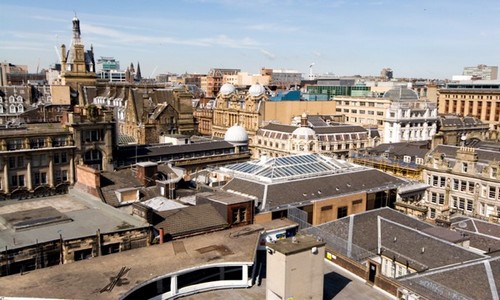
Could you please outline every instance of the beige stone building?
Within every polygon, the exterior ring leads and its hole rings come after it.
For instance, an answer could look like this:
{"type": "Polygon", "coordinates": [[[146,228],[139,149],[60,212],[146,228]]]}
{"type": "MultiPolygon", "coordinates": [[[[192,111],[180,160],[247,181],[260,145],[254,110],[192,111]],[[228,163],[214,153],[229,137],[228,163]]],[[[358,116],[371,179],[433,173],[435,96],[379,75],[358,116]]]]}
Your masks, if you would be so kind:
{"type": "Polygon", "coordinates": [[[76,107],[74,112],[67,113],[63,118],[63,124],[52,123],[46,124],[29,124],[24,126],[1,129],[0,148],[0,166],[2,171],[0,175],[0,199],[22,199],[59,194],[67,192],[69,186],[75,183],[76,165],[80,164],[89,166],[99,170],[105,170],[112,167],[112,149],[114,138],[114,121],[112,117],[112,112],[98,110],[91,112],[76,107]]]}
{"type": "Polygon", "coordinates": [[[222,138],[227,130],[233,125],[238,124],[246,129],[249,138],[248,142],[252,151],[255,144],[253,141],[258,129],[269,122],[285,124],[290,124],[294,117],[302,115],[304,112],[310,115],[334,115],[335,106],[333,101],[270,101],[264,86],[260,84],[254,84],[247,90],[238,89],[232,84],[226,83],[221,88],[217,96],[212,115],[213,115],[212,124],[208,124],[205,115],[210,115],[209,113],[203,114],[199,109],[196,115],[198,124],[202,124],[202,129],[211,128],[212,136],[218,137],[222,138]]]}
{"type": "Polygon", "coordinates": [[[369,97],[360,97],[338,96],[334,98],[335,104],[335,109],[337,114],[345,114],[345,122],[351,124],[362,124],[366,126],[375,127],[382,131],[385,118],[386,118],[386,113],[391,104],[391,100],[387,98],[369,97]]]}
{"type": "Polygon", "coordinates": [[[75,16],[72,21],[73,25],[73,34],[71,48],[66,51],[66,45],[61,45],[61,84],[66,85],[71,87],[73,93],[79,93],[80,91],[79,85],[95,85],[96,81],[95,66],[93,49],[85,52],[84,45],[81,40],[80,23],[79,19],[75,16]]]}
{"type": "Polygon", "coordinates": [[[471,81],[456,83],[449,83],[443,88],[439,89],[438,94],[438,107],[439,113],[443,113],[456,114],[462,116],[473,116],[478,118],[485,123],[489,124],[491,129],[498,127],[500,120],[500,81],[485,81],[479,80],[477,81],[471,81]]]}
{"type": "Polygon", "coordinates": [[[430,187],[427,192],[425,204],[429,209],[428,218],[446,221],[455,213],[471,216],[495,222],[499,221],[500,207],[500,178],[499,174],[500,166],[500,154],[498,146],[491,148],[477,148],[439,145],[428,154],[425,160],[424,180],[430,187]]]}
{"type": "Polygon", "coordinates": [[[223,76],[223,83],[228,83],[232,84],[236,86],[250,86],[256,84],[260,84],[265,86],[269,85],[271,77],[270,75],[254,74],[250,74],[247,72],[239,72],[236,74],[228,74],[223,76]]]}
{"type": "Polygon", "coordinates": [[[216,99],[216,105],[213,112],[212,135],[216,137],[224,137],[227,129],[236,124],[244,127],[248,134],[249,138],[249,145],[255,135],[262,121],[262,117],[264,108],[264,104],[268,99],[263,86],[259,84],[251,86],[248,92],[238,90],[231,84],[226,83],[221,87],[216,99]]]}
{"type": "Polygon", "coordinates": [[[273,157],[286,156],[286,155],[302,153],[318,153],[340,159],[348,159],[350,151],[355,149],[375,146],[378,139],[370,137],[369,133],[365,128],[355,125],[348,125],[334,124],[318,116],[313,116],[309,117],[304,113],[302,116],[302,124],[299,126],[270,123],[260,128],[257,133],[254,139],[254,157],[257,158],[264,154],[273,157]]]}
{"type": "Polygon", "coordinates": [[[404,141],[417,141],[430,140],[436,132],[437,126],[437,109],[435,103],[419,99],[418,94],[413,90],[403,87],[396,87],[385,92],[382,97],[335,97],[336,107],[336,112],[344,114],[346,123],[353,124],[362,124],[368,127],[377,127],[382,137],[384,143],[396,143],[404,141]]]}

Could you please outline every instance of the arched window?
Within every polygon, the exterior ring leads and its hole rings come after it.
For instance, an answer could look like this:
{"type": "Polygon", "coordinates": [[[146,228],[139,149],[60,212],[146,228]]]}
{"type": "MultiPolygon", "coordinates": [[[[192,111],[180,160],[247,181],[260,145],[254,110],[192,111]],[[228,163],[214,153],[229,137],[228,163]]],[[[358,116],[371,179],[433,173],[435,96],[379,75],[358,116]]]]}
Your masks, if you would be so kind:
{"type": "Polygon", "coordinates": [[[10,104],[9,113],[16,113],[16,106],[12,104],[11,106],[10,104]]]}
{"type": "Polygon", "coordinates": [[[24,112],[24,108],[22,104],[19,104],[17,108],[18,112],[24,112]]]}
{"type": "Polygon", "coordinates": [[[3,115],[4,111],[3,107],[1,104],[0,107],[0,113],[2,113],[3,115]]]}
{"type": "Polygon", "coordinates": [[[9,96],[9,103],[13,103],[15,99],[14,96],[10,95],[12,96],[9,96]]]}
{"type": "Polygon", "coordinates": [[[3,99],[0,95],[0,103],[4,102],[3,101],[3,99]]]}
{"type": "Polygon", "coordinates": [[[21,96],[17,96],[16,100],[17,98],[17,102],[23,102],[23,98],[21,96]]]}

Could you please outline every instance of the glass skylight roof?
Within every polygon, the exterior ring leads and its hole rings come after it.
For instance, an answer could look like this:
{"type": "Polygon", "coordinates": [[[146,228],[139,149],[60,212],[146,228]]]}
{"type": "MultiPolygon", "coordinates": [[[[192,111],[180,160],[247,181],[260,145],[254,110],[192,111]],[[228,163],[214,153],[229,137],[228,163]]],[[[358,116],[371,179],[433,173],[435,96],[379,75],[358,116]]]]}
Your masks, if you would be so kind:
{"type": "Polygon", "coordinates": [[[344,172],[348,170],[358,169],[362,167],[343,161],[333,159],[325,156],[314,154],[302,154],[290,156],[259,160],[229,165],[221,168],[221,170],[225,170],[245,177],[252,176],[258,179],[267,181],[277,179],[291,179],[301,177],[307,177],[333,174],[339,172],[344,172]]]}

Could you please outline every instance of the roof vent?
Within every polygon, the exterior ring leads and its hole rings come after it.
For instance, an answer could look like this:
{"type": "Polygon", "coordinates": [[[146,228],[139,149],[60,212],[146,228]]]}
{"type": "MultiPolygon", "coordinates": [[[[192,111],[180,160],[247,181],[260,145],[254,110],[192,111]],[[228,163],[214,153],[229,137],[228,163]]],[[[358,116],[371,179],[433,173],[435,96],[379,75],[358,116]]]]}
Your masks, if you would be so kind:
{"type": "Polygon", "coordinates": [[[297,244],[299,243],[298,239],[294,236],[293,238],[292,236],[292,243],[297,244]]]}
{"type": "Polygon", "coordinates": [[[422,247],[421,250],[422,255],[425,251],[425,247],[422,247]]]}

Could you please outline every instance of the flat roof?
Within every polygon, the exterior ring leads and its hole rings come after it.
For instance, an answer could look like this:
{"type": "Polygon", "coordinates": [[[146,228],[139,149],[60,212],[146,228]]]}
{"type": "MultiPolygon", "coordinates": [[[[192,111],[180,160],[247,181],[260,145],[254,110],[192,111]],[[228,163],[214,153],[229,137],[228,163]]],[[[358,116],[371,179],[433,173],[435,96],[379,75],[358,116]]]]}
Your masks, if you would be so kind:
{"type": "MultiPolygon", "coordinates": [[[[123,252],[76,262],[28,272],[23,275],[16,275],[0,277],[0,296],[11,297],[27,297],[77,299],[117,299],[138,285],[166,274],[210,264],[227,263],[254,263],[255,256],[260,234],[265,228],[257,223],[249,226],[239,227],[169,242],[164,244],[130,250],[123,252]],[[110,278],[117,275],[124,266],[131,269],[124,278],[124,283],[116,286],[109,292],[100,293],[100,290],[110,283],[110,278]]],[[[282,226],[284,222],[277,222],[272,226],[273,222],[265,224],[268,230],[282,226]]]]}
{"type": "Polygon", "coordinates": [[[36,199],[19,201],[15,200],[0,202],[0,217],[11,220],[28,214],[34,220],[44,217],[61,220],[65,222],[46,222],[42,224],[36,222],[30,226],[23,226],[22,230],[17,229],[10,223],[0,222],[0,249],[12,249],[19,248],[59,239],[61,234],[63,239],[71,239],[95,235],[98,229],[103,233],[113,232],[128,229],[148,227],[148,223],[137,217],[127,214],[104,203],[99,199],[74,189],[68,194],[36,199]],[[44,213],[37,216],[34,212],[44,213]]]}
{"type": "Polygon", "coordinates": [[[215,192],[206,192],[198,193],[197,196],[206,197],[208,200],[228,205],[235,204],[243,203],[245,202],[254,201],[255,199],[251,197],[246,196],[237,194],[235,193],[231,193],[223,191],[219,191],[215,192]]]}
{"type": "Polygon", "coordinates": [[[325,246],[326,243],[320,238],[318,240],[316,237],[308,235],[296,235],[295,237],[278,240],[274,242],[270,242],[266,243],[266,246],[276,251],[285,255],[288,255],[306,251],[314,247],[320,247],[325,246]]]}

